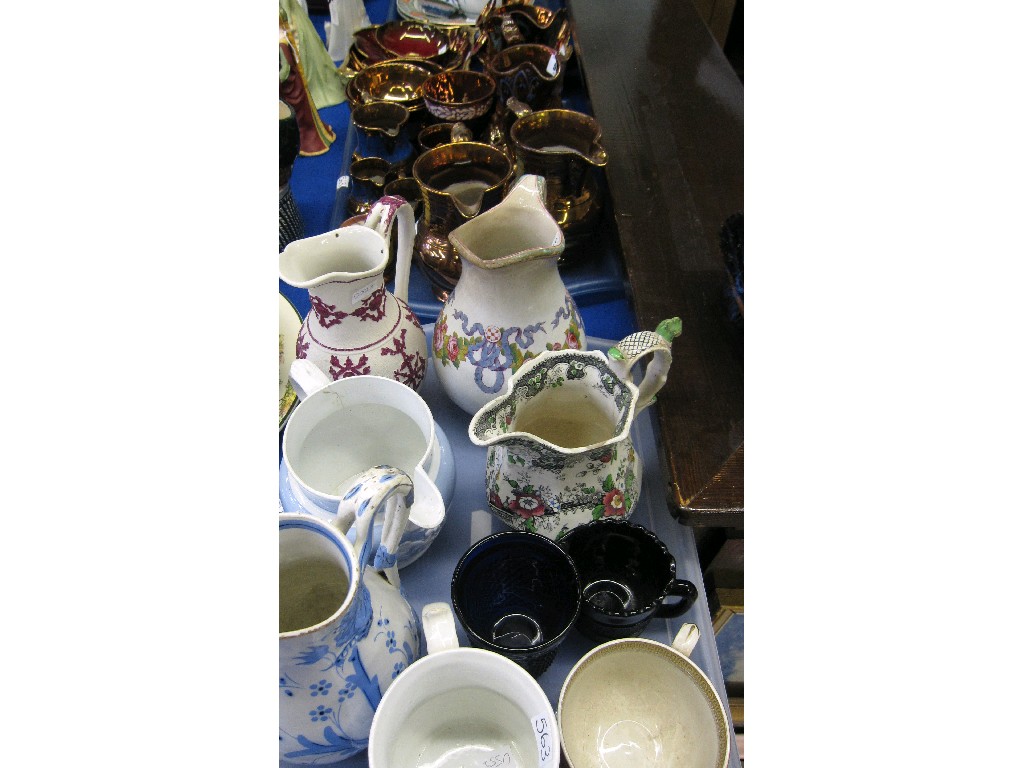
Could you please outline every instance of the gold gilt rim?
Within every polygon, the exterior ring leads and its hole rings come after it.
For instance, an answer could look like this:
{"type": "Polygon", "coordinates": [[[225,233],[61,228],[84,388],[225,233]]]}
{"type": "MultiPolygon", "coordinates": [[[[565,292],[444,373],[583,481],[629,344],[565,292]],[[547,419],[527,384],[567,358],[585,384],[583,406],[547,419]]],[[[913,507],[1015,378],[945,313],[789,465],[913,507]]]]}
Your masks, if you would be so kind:
{"type": "MultiPolygon", "coordinates": [[[[625,638],[602,644],[584,656],[570,672],[562,686],[558,702],[558,721],[561,730],[562,707],[565,696],[572,679],[598,659],[617,650],[616,646],[630,645],[639,650],[661,656],[686,673],[696,686],[710,706],[716,725],[716,737],[719,759],[715,768],[727,768],[730,748],[728,721],[722,702],[710,681],[692,660],[665,644],[644,638],[625,638]]],[[[571,761],[563,738],[562,743],[571,766],[571,761]]]]}

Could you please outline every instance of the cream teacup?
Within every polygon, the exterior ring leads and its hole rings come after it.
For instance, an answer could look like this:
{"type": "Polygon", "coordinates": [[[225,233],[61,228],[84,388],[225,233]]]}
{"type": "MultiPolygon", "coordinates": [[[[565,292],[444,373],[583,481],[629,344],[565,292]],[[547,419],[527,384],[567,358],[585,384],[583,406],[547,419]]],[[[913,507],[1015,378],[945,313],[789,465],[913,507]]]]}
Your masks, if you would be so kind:
{"type": "Polygon", "coordinates": [[[571,670],[562,687],[558,705],[560,734],[567,766],[575,768],[726,768],[730,748],[728,719],[721,700],[709,679],[688,657],[700,635],[696,625],[684,624],[670,647],[645,638],[628,638],[608,642],[587,653],[571,670]]]}
{"type": "Polygon", "coordinates": [[[421,614],[428,654],[404,670],[393,681],[377,707],[369,735],[368,758],[370,768],[426,768],[436,766],[513,766],[517,768],[557,768],[559,761],[558,730],[554,713],[543,689],[524,669],[498,654],[482,649],[459,647],[452,610],[445,602],[425,605],[421,614]]]}

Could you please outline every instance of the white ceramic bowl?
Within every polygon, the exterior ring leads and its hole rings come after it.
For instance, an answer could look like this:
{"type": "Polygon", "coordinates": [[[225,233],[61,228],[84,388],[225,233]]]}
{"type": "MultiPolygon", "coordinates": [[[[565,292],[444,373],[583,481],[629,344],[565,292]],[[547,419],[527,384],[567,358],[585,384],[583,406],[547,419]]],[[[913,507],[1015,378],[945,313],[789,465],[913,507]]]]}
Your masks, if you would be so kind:
{"type": "Polygon", "coordinates": [[[562,745],[569,768],[724,768],[728,762],[730,742],[728,720],[720,698],[708,678],[682,651],[645,638],[629,638],[602,644],[584,656],[568,674],[559,697],[558,714],[562,745]]]}

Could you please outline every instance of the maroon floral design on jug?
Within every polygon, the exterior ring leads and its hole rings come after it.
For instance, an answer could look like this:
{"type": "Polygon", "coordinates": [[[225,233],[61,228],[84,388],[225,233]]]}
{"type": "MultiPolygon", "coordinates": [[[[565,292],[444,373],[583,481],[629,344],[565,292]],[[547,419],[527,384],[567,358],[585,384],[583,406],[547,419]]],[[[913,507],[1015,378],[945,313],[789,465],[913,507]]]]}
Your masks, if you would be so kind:
{"type": "Polygon", "coordinates": [[[357,317],[362,321],[366,320],[377,321],[381,319],[384,315],[385,288],[382,283],[380,288],[371,293],[367,300],[363,302],[361,306],[352,312],[351,315],[357,317]]]}
{"type": "Polygon", "coordinates": [[[374,322],[382,319],[385,313],[385,289],[383,283],[379,288],[370,293],[362,302],[359,307],[349,314],[338,309],[336,305],[327,304],[320,297],[310,294],[311,307],[318,320],[319,324],[325,329],[341,323],[346,318],[352,316],[357,317],[361,321],[369,320],[374,322]]]}
{"type": "Polygon", "coordinates": [[[400,336],[392,339],[393,348],[381,347],[381,356],[398,355],[402,357],[402,363],[394,373],[394,379],[414,388],[422,379],[425,374],[426,358],[417,352],[407,353],[406,336],[407,329],[402,328],[400,336]]]}
{"type": "Polygon", "coordinates": [[[350,357],[346,357],[343,364],[337,355],[332,355],[330,361],[330,374],[334,380],[361,375],[368,375],[371,373],[366,354],[360,356],[359,360],[354,364],[350,357]]]}

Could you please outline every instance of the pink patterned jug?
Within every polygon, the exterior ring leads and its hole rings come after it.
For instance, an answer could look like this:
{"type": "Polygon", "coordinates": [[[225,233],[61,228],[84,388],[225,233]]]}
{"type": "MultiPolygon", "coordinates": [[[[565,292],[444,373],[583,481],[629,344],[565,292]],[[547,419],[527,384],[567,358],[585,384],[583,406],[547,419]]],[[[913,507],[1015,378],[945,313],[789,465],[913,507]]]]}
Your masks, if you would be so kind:
{"type": "Polygon", "coordinates": [[[289,285],[309,290],[311,310],[303,321],[296,344],[296,358],[309,360],[333,380],[360,375],[375,375],[394,379],[417,390],[423,380],[426,364],[426,337],[418,320],[408,305],[408,286],[415,228],[412,207],[401,197],[385,196],[374,205],[363,225],[352,225],[290,243],[279,256],[280,278],[289,285]],[[386,290],[384,276],[390,253],[391,230],[397,221],[397,251],[394,295],[386,290]]]}

